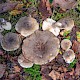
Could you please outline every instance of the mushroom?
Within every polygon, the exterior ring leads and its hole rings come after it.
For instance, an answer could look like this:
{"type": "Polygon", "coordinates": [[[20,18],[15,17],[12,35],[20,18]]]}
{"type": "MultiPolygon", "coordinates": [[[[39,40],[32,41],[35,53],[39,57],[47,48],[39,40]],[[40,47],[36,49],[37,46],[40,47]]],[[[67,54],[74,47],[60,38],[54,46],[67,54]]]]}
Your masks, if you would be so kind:
{"type": "Polygon", "coordinates": [[[4,22],[6,23],[2,25],[2,29],[3,28],[6,30],[11,30],[12,26],[10,22],[4,22]]]}
{"type": "Polygon", "coordinates": [[[0,30],[1,28],[7,30],[11,30],[12,26],[10,22],[7,22],[4,18],[0,18],[0,27],[1,25],[0,30]]]}
{"type": "Polygon", "coordinates": [[[52,19],[48,18],[47,19],[43,21],[42,28],[44,30],[50,30],[48,29],[52,28],[52,23],[53,25],[56,21],[52,19]]]}
{"type": "Polygon", "coordinates": [[[62,23],[61,24],[59,27],[61,29],[68,30],[66,31],[72,30],[72,29],[74,26],[74,22],[71,18],[68,17],[60,19],[57,23],[56,21],[55,25],[62,23]]]}
{"type": "Polygon", "coordinates": [[[22,47],[22,52],[26,59],[30,60],[31,61],[36,64],[43,65],[41,64],[45,64],[49,62],[55,58],[58,54],[59,49],[60,47],[59,43],[59,39],[53,35],[50,31],[40,31],[38,30],[36,31],[29,37],[25,39],[24,39],[22,47]]]}
{"type": "Polygon", "coordinates": [[[13,51],[19,48],[21,43],[21,39],[19,35],[15,33],[10,32],[6,34],[3,38],[1,42],[1,45],[4,50],[9,51],[13,51]]]}
{"type": "Polygon", "coordinates": [[[64,52],[63,56],[63,60],[64,59],[66,63],[72,63],[75,58],[75,54],[73,50],[72,49],[68,49],[68,50],[64,52]]]}
{"type": "Polygon", "coordinates": [[[29,68],[33,66],[33,63],[27,59],[26,60],[25,55],[24,57],[22,53],[20,56],[19,54],[18,61],[18,62],[20,65],[21,66],[24,68],[29,68]]]}
{"type": "Polygon", "coordinates": [[[58,36],[60,31],[60,30],[57,26],[61,24],[57,24],[56,26],[53,25],[57,22],[55,20],[48,18],[47,19],[43,21],[42,28],[43,30],[47,30],[51,32],[56,36],[58,36]]]}
{"type": "Polygon", "coordinates": [[[63,39],[61,42],[61,47],[63,50],[67,50],[72,46],[72,42],[68,39],[63,39]]]}
{"type": "Polygon", "coordinates": [[[21,17],[15,26],[16,31],[20,33],[21,33],[22,36],[26,37],[32,34],[33,33],[35,33],[33,32],[39,29],[39,25],[36,20],[37,19],[33,19],[35,18],[24,16],[26,17],[21,17]]]}

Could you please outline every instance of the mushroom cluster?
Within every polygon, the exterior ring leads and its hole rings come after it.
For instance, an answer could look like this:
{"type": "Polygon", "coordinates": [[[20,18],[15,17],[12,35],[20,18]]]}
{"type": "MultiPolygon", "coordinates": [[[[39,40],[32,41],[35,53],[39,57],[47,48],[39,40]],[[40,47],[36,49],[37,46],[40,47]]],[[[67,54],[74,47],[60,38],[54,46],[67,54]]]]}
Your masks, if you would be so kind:
{"type": "MultiPolygon", "coordinates": [[[[16,24],[15,27],[16,31],[22,35],[22,36],[27,37],[23,40],[22,47],[22,54],[19,55],[18,60],[19,64],[23,67],[25,68],[29,68],[30,67],[34,65],[32,64],[38,64],[40,65],[45,64],[51,61],[58,55],[60,46],[60,42],[58,38],[55,36],[58,36],[60,31],[60,30],[64,29],[65,30],[70,30],[72,29],[74,25],[74,21],[72,19],[68,18],[64,18],[56,22],[55,20],[48,18],[47,19],[43,21],[42,29],[44,30],[40,31],[39,29],[39,25],[37,21],[35,20],[37,19],[35,19],[30,16],[31,17],[24,16],[23,18],[22,16],[16,24]]],[[[21,42],[21,37],[16,33],[8,32],[10,33],[8,33],[4,36],[2,37],[1,35],[1,45],[4,50],[8,51],[12,51],[16,50],[20,47],[22,40],[21,42]]],[[[75,53],[70,49],[72,45],[71,41],[66,39],[63,39],[61,43],[61,47],[64,51],[63,57],[65,61],[65,62],[70,63],[75,59],[75,53]]],[[[4,29],[9,30],[11,29],[11,25],[8,21],[7,23],[4,19],[0,19],[3,21],[1,21],[1,25],[4,29]]]]}
{"type": "Polygon", "coordinates": [[[64,59],[66,63],[70,63],[74,61],[73,60],[75,59],[75,54],[73,50],[71,49],[70,49],[72,45],[72,42],[71,41],[67,39],[63,39],[61,42],[61,47],[64,51],[65,50],[63,54],[63,59],[64,59]]]}

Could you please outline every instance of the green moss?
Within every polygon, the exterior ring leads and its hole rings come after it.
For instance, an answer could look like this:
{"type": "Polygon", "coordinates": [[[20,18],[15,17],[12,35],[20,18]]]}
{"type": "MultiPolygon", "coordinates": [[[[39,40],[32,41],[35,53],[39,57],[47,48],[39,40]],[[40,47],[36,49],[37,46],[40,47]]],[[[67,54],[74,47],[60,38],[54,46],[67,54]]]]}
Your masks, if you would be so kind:
{"type": "Polygon", "coordinates": [[[70,62],[69,68],[74,68],[76,64],[77,60],[75,59],[71,64],[70,62]]]}
{"type": "Polygon", "coordinates": [[[33,65],[33,67],[29,68],[25,68],[24,71],[29,74],[31,75],[27,77],[26,80],[41,80],[40,69],[40,65],[33,65]],[[28,79],[29,78],[31,79],[28,79]]]}

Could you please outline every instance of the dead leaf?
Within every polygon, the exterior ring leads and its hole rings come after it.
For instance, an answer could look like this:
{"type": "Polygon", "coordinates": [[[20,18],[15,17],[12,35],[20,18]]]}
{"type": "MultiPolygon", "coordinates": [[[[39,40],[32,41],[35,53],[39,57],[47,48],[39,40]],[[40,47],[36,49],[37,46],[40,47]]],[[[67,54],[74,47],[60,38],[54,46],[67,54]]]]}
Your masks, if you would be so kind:
{"type": "Polygon", "coordinates": [[[16,72],[20,72],[21,68],[20,70],[19,66],[14,66],[15,73],[16,72]]]}
{"type": "Polygon", "coordinates": [[[4,55],[4,53],[1,49],[0,51],[0,56],[3,55],[4,55]]]}
{"type": "Polygon", "coordinates": [[[59,79],[60,75],[60,73],[54,70],[52,70],[49,74],[50,77],[54,80],[55,80],[59,79]]]}
{"type": "Polygon", "coordinates": [[[76,0],[53,0],[53,3],[52,3],[54,7],[59,7],[64,11],[66,11],[68,9],[72,9],[76,6],[77,2],[76,0]]]}
{"type": "Polygon", "coordinates": [[[49,0],[41,0],[38,6],[38,8],[42,15],[43,19],[45,19],[53,14],[52,13],[50,6],[49,0]]]}
{"type": "Polygon", "coordinates": [[[22,13],[22,11],[16,10],[12,10],[10,13],[10,15],[16,16],[17,15],[22,13]]]}
{"type": "Polygon", "coordinates": [[[75,74],[74,73],[74,69],[73,67],[71,72],[68,73],[71,75],[75,74]]]}
{"type": "Polygon", "coordinates": [[[76,32],[77,36],[77,41],[80,42],[80,32],[78,31],[76,32]]]}
{"type": "Polygon", "coordinates": [[[80,75],[80,63],[78,62],[77,62],[75,71],[75,75],[80,75]]]}
{"type": "Polygon", "coordinates": [[[71,31],[70,36],[70,40],[72,41],[77,40],[76,34],[77,28],[78,27],[74,26],[71,31]]]}
{"type": "Polygon", "coordinates": [[[80,42],[79,42],[75,40],[74,42],[73,40],[73,44],[72,49],[73,49],[75,53],[79,53],[80,55],[80,42]]]}
{"type": "Polygon", "coordinates": [[[3,76],[5,71],[6,67],[4,64],[0,64],[0,78],[3,76]]]}
{"type": "Polygon", "coordinates": [[[17,4],[17,2],[13,2],[9,3],[4,3],[0,4],[0,13],[2,13],[13,10],[17,4]]]}

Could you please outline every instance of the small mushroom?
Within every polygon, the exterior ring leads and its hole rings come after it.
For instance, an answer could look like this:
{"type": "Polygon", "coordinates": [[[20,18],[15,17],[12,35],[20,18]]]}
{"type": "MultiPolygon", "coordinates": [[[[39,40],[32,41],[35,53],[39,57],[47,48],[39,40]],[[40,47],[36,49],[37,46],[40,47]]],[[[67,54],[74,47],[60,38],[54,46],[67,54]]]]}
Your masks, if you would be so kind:
{"type": "Polygon", "coordinates": [[[10,22],[6,22],[6,23],[2,25],[2,29],[3,28],[6,30],[11,30],[12,26],[10,22]]]}
{"type": "Polygon", "coordinates": [[[19,35],[15,33],[10,32],[6,34],[3,38],[1,42],[1,45],[4,50],[9,51],[13,51],[19,48],[21,43],[21,39],[19,35]]]}
{"type": "Polygon", "coordinates": [[[64,52],[63,56],[63,60],[64,59],[66,63],[70,63],[73,62],[74,58],[75,60],[75,54],[73,50],[72,49],[68,49],[68,50],[64,52]]]}
{"type": "Polygon", "coordinates": [[[11,30],[12,26],[10,22],[7,22],[4,18],[0,18],[0,27],[1,25],[0,30],[2,28],[6,30],[11,30]]]}
{"type": "Polygon", "coordinates": [[[72,42],[71,41],[67,39],[63,39],[61,42],[61,47],[63,50],[67,50],[72,46],[72,42]]]}
{"type": "Polygon", "coordinates": [[[53,25],[57,22],[55,20],[48,18],[47,19],[43,21],[42,29],[45,30],[47,30],[51,32],[56,36],[58,36],[60,31],[60,30],[57,26],[61,24],[57,24],[56,26],[53,25]]]}
{"type": "Polygon", "coordinates": [[[68,31],[69,31],[70,29],[71,31],[74,26],[74,22],[71,18],[68,17],[60,19],[60,20],[54,24],[57,25],[58,23],[60,30],[61,29],[64,29],[68,31]],[[61,22],[61,25],[59,25],[60,24],[61,22]]]}
{"type": "Polygon", "coordinates": [[[50,30],[48,29],[52,28],[52,23],[53,25],[56,21],[52,19],[48,18],[47,19],[43,21],[42,28],[44,30],[50,30]]]}
{"type": "Polygon", "coordinates": [[[18,63],[24,68],[29,68],[33,66],[33,63],[27,59],[26,60],[25,55],[24,57],[22,53],[21,55],[19,55],[18,59],[18,63]]]}
{"type": "Polygon", "coordinates": [[[38,30],[36,31],[29,37],[25,39],[24,39],[22,47],[22,52],[26,59],[30,60],[31,61],[35,64],[39,64],[40,65],[45,64],[49,62],[55,58],[58,54],[59,49],[60,47],[59,43],[59,39],[53,35],[50,31],[40,31],[38,30]]]}
{"type": "Polygon", "coordinates": [[[24,16],[26,17],[21,17],[15,26],[16,31],[20,33],[21,33],[22,36],[26,37],[32,34],[33,33],[35,33],[33,32],[39,29],[39,25],[36,20],[37,19],[33,19],[35,18],[24,16]]]}

